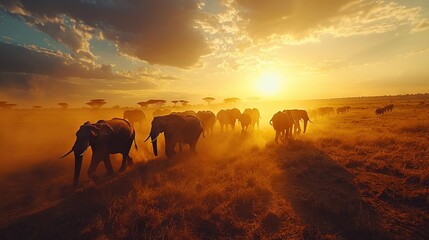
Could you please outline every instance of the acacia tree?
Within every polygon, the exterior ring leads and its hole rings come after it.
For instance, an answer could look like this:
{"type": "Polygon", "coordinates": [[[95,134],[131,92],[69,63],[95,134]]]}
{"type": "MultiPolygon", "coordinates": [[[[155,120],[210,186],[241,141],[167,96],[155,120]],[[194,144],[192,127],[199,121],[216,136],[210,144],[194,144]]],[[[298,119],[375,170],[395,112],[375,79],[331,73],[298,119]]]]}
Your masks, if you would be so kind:
{"type": "Polygon", "coordinates": [[[211,102],[215,100],[215,98],[211,97],[206,97],[201,100],[203,100],[207,102],[208,104],[209,106],[211,102]]]}
{"type": "Polygon", "coordinates": [[[8,103],[3,101],[1,102],[0,103],[0,108],[7,109],[11,109],[16,106],[18,105],[16,104],[8,103]]]}
{"type": "Polygon", "coordinates": [[[94,99],[90,100],[90,102],[86,103],[86,104],[90,106],[94,109],[96,109],[100,108],[107,103],[104,99],[94,99]]]}
{"type": "Polygon", "coordinates": [[[149,105],[149,103],[145,101],[140,102],[136,103],[142,107],[140,108],[147,108],[149,105]]]}
{"type": "Polygon", "coordinates": [[[39,105],[34,105],[33,108],[36,109],[41,109],[43,107],[39,105]]]}
{"type": "Polygon", "coordinates": [[[62,108],[60,109],[67,109],[69,106],[69,104],[64,102],[61,102],[56,105],[58,105],[62,108]]]}
{"type": "Polygon", "coordinates": [[[178,101],[183,105],[181,106],[187,106],[189,102],[190,101],[183,100],[178,101]]]}
{"type": "Polygon", "coordinates": [[[152,100],[148,100],[147,103],[155,106],[158,108],[162,107],[166,102],[166,100],[158,99],[150,99],[152,100]]]}
{"type": "Polygon", "coordinates": [[[180,101],[176,100],[172,100],[174,101],[170,101],[174,104],[175,107],[176,105],[176,104],[180,101]]]}
{"type": "Polygon", "coordinates": [[[226,98],[224,99],[224,103],[230,103],[235,104],[240,101],[240,98],[234,97],[232,98],[226,98]]]}

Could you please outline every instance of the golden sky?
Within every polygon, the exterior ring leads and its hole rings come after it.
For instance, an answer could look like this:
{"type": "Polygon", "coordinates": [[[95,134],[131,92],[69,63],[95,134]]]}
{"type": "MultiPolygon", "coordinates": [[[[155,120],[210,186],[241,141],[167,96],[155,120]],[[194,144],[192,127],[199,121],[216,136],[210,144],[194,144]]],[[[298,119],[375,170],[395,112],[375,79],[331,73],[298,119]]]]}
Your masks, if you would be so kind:
{"type": "Polygon", "coordinates": [[[136,103],[150,99],[187,100],[195,104],[203,103],[202,98],[208,96],[215,97],[218,102],[227,97],[237,97],[244,99],[255,97],[271,100],[308,99],[429,92],[429,0],[368,1],[364,0],[226,0],[197,1],[189,0],[84,0],[80,1],[66,0],[0,0],[0,101],[16,103],[21,107],[30,107],[34,105],[53,107],[59,102],[67,102],[76,107],[80,107],[91,98],[105,98],[109,106],[117,105],[137,107],[136,103]]]}

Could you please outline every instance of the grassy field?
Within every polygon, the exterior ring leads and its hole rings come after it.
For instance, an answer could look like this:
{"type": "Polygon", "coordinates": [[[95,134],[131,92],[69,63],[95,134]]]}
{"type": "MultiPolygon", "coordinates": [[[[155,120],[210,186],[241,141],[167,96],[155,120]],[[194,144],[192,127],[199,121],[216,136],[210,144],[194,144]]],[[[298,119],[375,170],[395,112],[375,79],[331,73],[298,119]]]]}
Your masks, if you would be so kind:
{"type": "MultiPolygon", "coordinates": [[[[69,150],[74,141],[74,133],[83,122],[123,115],[120,110],[16,110],[4,112],[0,140],[1,161],[0,200],[0,239],[237,239],[429,239],[429,113],[429,105],[418,101],[396,100],[394,110],[381,116],[374,115],[375,108],[392,102],[362,100],[353,101],[335,100],[317,104],[335,107],[350,105],[353,109],[348,113],[316,118],[312,116],[307,133],[296,137],[285,144],[274,144],[274,131],[267,122],[276,111],[288,108],[315,108],[317,103],[257,105],[262,112],[261,129],[244,133],[237,131],[221,133],[217,127],[214,135],[199,139],[196,156],[186,151],[170,159],[163,157],[154,158],[150,145],[142,142],[149,132],[149,120],[141,129],[136,127],[139,151],[132,150],[131,155],[138,162],[126,172],[102,179],[98,183],[89,182],[85,175],[90,160],[90,151],[85,155],[81,187],[77,190],[72,189],[73,157],[60,160],[56,159],[69,150]]],[[[119,169],[120,157],[113,161],[115,169],[119,169]]],[[[101,164],[97,174],[101,176],[106,172],[101,164]]]]}

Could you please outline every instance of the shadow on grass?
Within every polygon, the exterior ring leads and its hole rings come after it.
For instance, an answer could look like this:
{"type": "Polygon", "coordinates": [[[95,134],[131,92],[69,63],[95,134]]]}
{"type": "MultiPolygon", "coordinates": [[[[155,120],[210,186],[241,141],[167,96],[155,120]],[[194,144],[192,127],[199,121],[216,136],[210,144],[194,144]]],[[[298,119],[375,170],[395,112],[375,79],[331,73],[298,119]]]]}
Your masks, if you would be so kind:
{"type": "Polygon", "coordinates": [[[304,232],[304,239],[328,239],[333,237],[336,239],[385,239],[392,238],[382,231],[377,214],[370,205],[370,204],[361,199],[357,190],[353,183],[354,176],[335,161],[331,159],[311,144],[310,142],[298,140],[291,140],[287,146],[275,147],[278,164],[283,169],[284,173],[275,186],[292,205],[295,211],[307,227],[304,232]]]}
{"type": "Polygon", "coordinates": [[[23,217],[11,223],[4,223],[0,228],[0,233],[1,239],[90,239],[96,237],[86,235],[85,228],[89,225],[91,220],[99,218],[107,219],[109,212],[108,206],[110,206],[112,201],[120,197],[126,197],[132,190],[136,182],[144,182],[146,174],[166,170],[184,159],[182,158],[174,158],[170,159],[160,158],[147,161],[144,163],[136,163],[132,169],[121,174],[117,174],[113,177],[103,179],[95,184],[89,183],[82,188],[75,191],[71,187],[63,185],[62,200],[58,201],[47,208],[23,217]]]}

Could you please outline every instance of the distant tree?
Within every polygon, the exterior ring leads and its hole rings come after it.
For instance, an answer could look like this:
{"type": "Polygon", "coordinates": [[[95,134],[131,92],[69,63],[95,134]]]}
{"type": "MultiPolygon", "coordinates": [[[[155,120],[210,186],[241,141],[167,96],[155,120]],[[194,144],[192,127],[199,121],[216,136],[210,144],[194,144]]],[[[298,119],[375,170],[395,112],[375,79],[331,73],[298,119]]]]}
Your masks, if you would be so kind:
{"type": "Polygon", "coordinates": [[[0,108],[6,108],[7,101],[6,103],[6,101],[0,101],[0,108]]]}
{"type": "Polygon", "coordinates": [[[43,107],[39,105],[34,105],[33,108],[36,109],[41,109],[43,107]]]}
{"type": "Polygon", "coordinates": [[[174,100],[172,101],[171,101],[174,105],[175,107],[179,101],[178,100],[174,100]]]}
{"type": "Polygon", "coordinates": [[[93,109],[97,109],[102,107],[102,106],[106,104],[106,101],[103,99],[91,99],[93,100],[89,100],[91,101],[87,103],[85,103],[93,108],[93,109]]]}
{"type": "Polygon", "coordinates": [[[215,100],[215,98],[211,97],[206,97],[201,100],[203,100],[207,102],[208,104],[209,106],[211,102],[215,100]]]}
{"type": "Polygon", "coordinates": [[[148,102],[144,101],[145,102],[138,102],[137,104],[141,106],[141,108],[147,108],[150,104],[148,102]]]}
{"type": "Polygon", "coordinates": [[[166,100],[158,99],[152,99],[147,101],[148,104],[156,106],[158,108],[162,107],[166,102],[166,100]]]}
{"type": "Polygon", "coordinates": [[[61,102],[56,105],[58,105],[63,109],[67,109],[69,106],[69,104],[64,102],[61,102]]]}
{"type": "Polygon", "coordinates": [[[187,106],[189,102],[190,101],[183,100],[179,100],[179,101],[182,105],[183,106],[187,106]]]}
{"type": "Polygon", "coordinates": [[[16,104],[15,104],[4,102],[0,102],[0,108],[7,109],[11,109],[16,106],[18,105],[16,104]]]}
{"type": "Polygon", "coordinates": [[[224,103],[231,103],[235,104],[240,101],[240,98],[234,97],[232,98],[226,98],[224,99],[224,103]]]}

